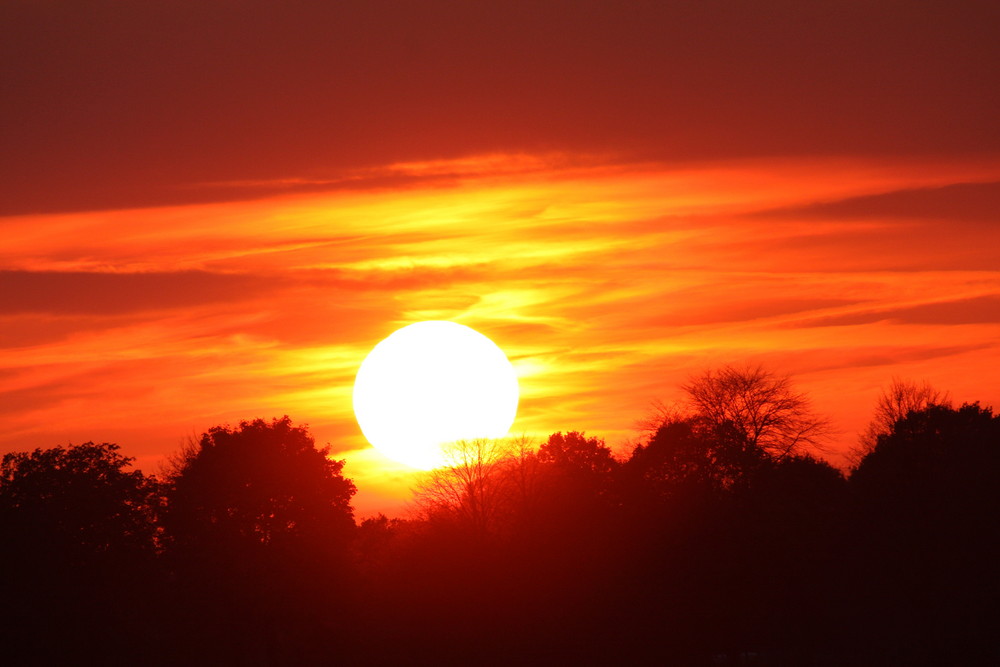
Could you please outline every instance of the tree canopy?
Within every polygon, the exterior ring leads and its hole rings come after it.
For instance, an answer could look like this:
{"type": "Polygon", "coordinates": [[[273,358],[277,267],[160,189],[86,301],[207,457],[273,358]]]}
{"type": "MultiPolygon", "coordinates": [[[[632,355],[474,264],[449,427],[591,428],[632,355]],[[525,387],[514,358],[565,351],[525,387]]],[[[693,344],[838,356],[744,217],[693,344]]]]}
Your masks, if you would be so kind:
{"type": "Polygon", "coordinates": [[[139,663],[147,646],[142,640],[149,626],[157,627],[163,620],[159,613],[163,603],[155,557],[161,499],[157,481],[132,468],[133,459],[122,455],[114,443],[88,443],[6,454],[0,464],[0,590],[4,590],[0,614],[5,662],[12,664],[69,664],[82,661],[94,664],[139,663]]]}
{"type": "Polygon", "coordinates": [[[724,366],[716,370],[709,370],[688,380],[681,388],[686,395],[687,404],[694,414],[707,420],[718,427],[729,425],[737,436],[777,458],[806,451],[808,447],[816,448],[822,445],[831,428],[828,420],[814,412],[807,394],[794,390],[790,376],[778,374],[763,367],[749,365],[744,367],[724,366]]]}
{"type": "Polygon", "coordinates": [[[664,415],[630,452],[614,452],[602,439],[576,430],[554,432],[538,445],[526,438],[458,442],[448,450],[449,465],[427,473],[415,491],[416,510],[406,521],[379,516],[356,526],[351,502],[356,488],[326,447],[317,447],[309,430],[286,417],[213,427],[177,455],[163,482],[134,470],[115,445],[95,443],[9,454],[0,463],[0,577],[5,596],[0,623],[11,635],[4,652],[11,663],[244,664],[514,664],[532,656],[574,664],[891,664],[996,664],[1000,492],[994,478],[1000,463],[1000,417],[976,403],[950,408],[917,391],[916,406],[882,423],[875,445],[847,475],[803,450],[818,430],[800,431],[804,423],[823,424],[786,380],[752,368],[720,371],[691,381],[706,403],[664,415]]]}
{"type": "Polygon", "coordinates": [[[177,461],[169,477],[167,524],[169,538],[182,543],[188,541],[217,543],[221,540],[231,540],[238,544],[277,545],[290,540],[337,536],[342,540],[353,525],[352,497],[356,491],[354,483],[342,476],[343,462],[329,459],[329,448],[318,449],[306,427],[294,426],[288,416],[268,422],[261,419],[241,422],[237,427],[217,426],[205,433],[195,446],[188,448],[177,461]]]}
{"type": "Polygon", "coordinates": [[[15,541],[38,539],[62,550],[67,554],[86,554],[126,550],[149,550],[153,549],[156,481],[137,470],[131,470],[133,459],[122,455],[117,444],[88,442],[84,444],[5,454],[0,465],[0,508],[7,531],[16,530],[18,537],[15,541]]]}
{"type": "Polygon", "coordinates": [[[847,456],[852,466],[857,467],[863,458],[875,449],[881,436],[890,435],[896,423],[907,416],[910,412],[921,411],[933,405],[950,406],[950,397],[948,392],[937,390],[927,380],[921,383],[894,377],[889,386],[882,389],[876,404],[873,416],[866,428],[859,436],[858,443],[848,451],[847,456]]]}

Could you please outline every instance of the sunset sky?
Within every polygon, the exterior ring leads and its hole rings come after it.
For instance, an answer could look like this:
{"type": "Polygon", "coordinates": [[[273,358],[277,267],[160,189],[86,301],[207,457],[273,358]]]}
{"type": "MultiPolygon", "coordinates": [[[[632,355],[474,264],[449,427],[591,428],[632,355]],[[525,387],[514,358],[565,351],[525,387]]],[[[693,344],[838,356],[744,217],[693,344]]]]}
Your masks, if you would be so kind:
{"type": "Polygon", "coordinates": [[[116,442],[149,473],[185,441],[214,425],[287,414],[331,446],[359,487],[358,514],[400,512],[412,474],[368,448],[350,410],[353,378],[364,355],[392,330],[423,319],[452,319],[485,333],[508,354],[521,381],[521,406],[511,432],[543,437],[556,430],[585,430],[623,452],[653,400],[673,400],[687,376],[725,363],[755,363],[792,375],[839,431],[825,456],[838,465],[868,419],[880,389],[894,377],[927,380],[956,398],[1000,406],[1000,85],[1000,7],[994,2],[385,2],[6,2],[0,10],[0,174],[0,452],[95,440],[116,442]]]}

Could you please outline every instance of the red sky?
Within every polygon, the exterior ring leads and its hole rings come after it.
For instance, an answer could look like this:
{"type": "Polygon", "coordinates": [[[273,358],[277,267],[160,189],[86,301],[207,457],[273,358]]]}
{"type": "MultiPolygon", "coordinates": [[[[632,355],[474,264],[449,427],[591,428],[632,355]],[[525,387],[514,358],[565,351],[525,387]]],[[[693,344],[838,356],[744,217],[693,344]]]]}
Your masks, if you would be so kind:
{"type": "Polygon", "coordinates": [[[409,477],[367,449],[350,411],[352,375],[369,348],[397,327],[422,319],[453,319],[486,333],[508,353],[520,377],[523,402],[513,430],[541,437],[555,430],[585,430],[623,448],[652,399],[674,399],[678,382],[710,366],[748,362],[791,373],[840,430],[829,458],[853,443],[879,391],[893,376],[928,380],[956,397],[1000,406],[1000,146],[995,3],[820,2],[560,3],[154,3],[11,2],[3,5],[0,126],[0,402],[2,451],[92,440],[117,442],[148,471],[185,439],[219,423],[288,414],[347,459],[360,513],[397,510],[409,477]]]}

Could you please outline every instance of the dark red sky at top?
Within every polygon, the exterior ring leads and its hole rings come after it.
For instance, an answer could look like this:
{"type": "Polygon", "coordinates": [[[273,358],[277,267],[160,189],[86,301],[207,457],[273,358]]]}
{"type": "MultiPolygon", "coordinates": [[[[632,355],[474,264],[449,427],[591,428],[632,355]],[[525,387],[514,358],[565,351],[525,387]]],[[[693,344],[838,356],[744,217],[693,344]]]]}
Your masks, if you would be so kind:
{"type": "Polygon", "coordinates": [[[2,213],[18,213],[117,207],[247,197],[251,192],[225,183],[282,179],[330,180],[359,167],[498,152],[566,152],[619,160],[681,161],[770,156],[861,155],[994,155],[1000,150],[998,66],[1000,11],[996,2],[827,1],[821,2],[599,2],[588,0],[509,2],[271,2],[137,1],[70,2],[15,0],[2,5],[0,140],[2,213]]]}
{"type": "Polygon", "coordinates": [[[651,400],[673,400],[685,378],[721,364],[751,363],[789,374],[839,430],[824,455],[839,466],[891,377],[927,380],[956,398],[996,405],[1000,356],[1000,38],[1000,2],[735,2],[453,1],[273,2],[8,0],[0,5],[0,377],[0,452],[91,440],[116,442],[150,472],[186,439],[218,424],[288,415],[346,459],[360,513],[399,510],[414,475],[368,447],[352,415],[351,388],[358,365],[374,344],[400,326],[429,318],[464,322],[489,336],[512,358],[522,398],[512,432],[541,438],[557,430],[585,430],[625,453],[651,400]]]}

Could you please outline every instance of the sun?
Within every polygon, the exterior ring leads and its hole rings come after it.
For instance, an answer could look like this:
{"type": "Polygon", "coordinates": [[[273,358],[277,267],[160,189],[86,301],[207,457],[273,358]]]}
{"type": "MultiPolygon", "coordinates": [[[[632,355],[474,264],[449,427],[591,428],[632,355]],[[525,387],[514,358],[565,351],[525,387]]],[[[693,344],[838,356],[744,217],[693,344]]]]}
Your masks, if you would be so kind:
{"type": "Polygon", "coordinates": [[[469,327],[454,322],[433,320],[415,323],[399,329],[377,344],[363,361],[357,373],[353,395],[354,411],[361,430],[369,442],[388,457],[416,468],[428,470],[444,464],[441,445],[457,440],[506,436],[516,414],[519,396],[518,382],[512,365],[502,350],[489,338],[469,327]]]}

